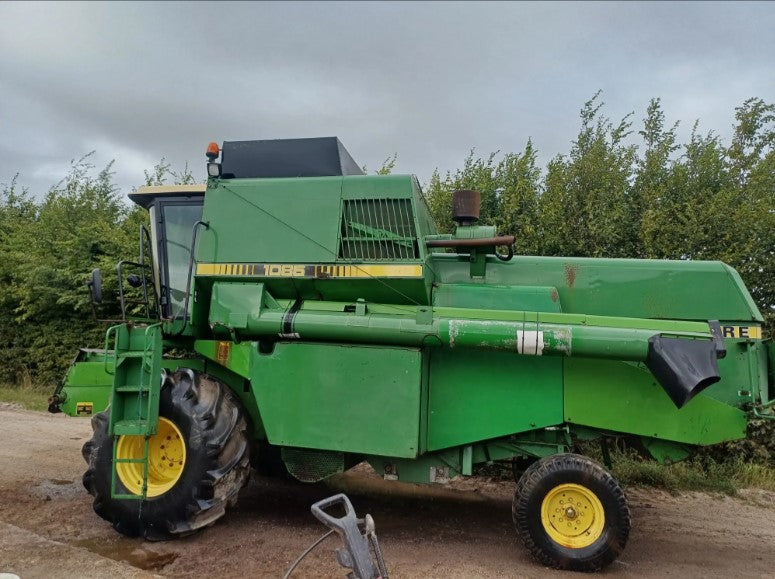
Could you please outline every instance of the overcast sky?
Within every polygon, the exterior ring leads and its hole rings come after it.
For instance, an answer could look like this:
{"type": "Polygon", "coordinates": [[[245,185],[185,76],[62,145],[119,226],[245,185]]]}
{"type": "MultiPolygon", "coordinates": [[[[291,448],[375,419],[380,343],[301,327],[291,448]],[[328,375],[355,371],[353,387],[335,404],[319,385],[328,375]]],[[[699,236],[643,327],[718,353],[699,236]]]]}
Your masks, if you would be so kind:
{"type": "Polygon", "coordinates": [[[426,183],[434,168],[456,169],[472,146],[482,153],[521,150],[530,136],[540,151],[542,164],[557,153],[566,152],[579,127],[578,110],[600,88],[608,115],[616,120],[633,110],[638,124],[651,97],[661,97],[669,121],[681,120],[686,131],[694,120],[728,138],[735,108],[751,95],[775,102],[775,3],[624,2],[580,3],[310,3],[28,3],[0,2],[0,182],[7,182],[18,172],[20,181],[38,196],[64,176],[71,159],[93,150],[98,168],[115,158],[116,180],[126,192],[143,181],[143,172],[164,156],[178,168],[188,160],[196,176],[204,178],[205,147],[209,141],[338,135],[357,162],[375,170],[393,152],[398,153],[398,172],[415,173],[426,183]]]}

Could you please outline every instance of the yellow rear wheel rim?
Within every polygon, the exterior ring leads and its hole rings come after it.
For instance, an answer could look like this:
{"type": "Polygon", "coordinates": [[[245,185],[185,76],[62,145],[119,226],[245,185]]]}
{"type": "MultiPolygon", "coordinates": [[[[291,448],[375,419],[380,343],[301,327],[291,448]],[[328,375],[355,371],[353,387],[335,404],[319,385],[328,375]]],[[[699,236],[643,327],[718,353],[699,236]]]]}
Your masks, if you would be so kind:
{"type": "Polygon", "coordinates": [[[605,516],[603,506],[596,494],[586,487],[578,484],[566,483],[557,486],[550,490],[542,501],[541,510],[541,521],[544,529],[552,540],[565,547],[575,549],[581,549],[589,546],[599,539],[603,532],[605,524],[605,516]]]}
{"type": "MultiPolygon", "coordinates": [[[[146,497],[153,497],[161,495],[173,488],[182,474],[186,458],[186,447],[182,434],[175,424],[166,418],[159,417],[157,433],[149,438],[148,451],[148,475],[146,497]]],[[[120,463],[116,464],[116,472],[121,482],[131,494],[142,495],[144,465],[140,463],[120,463]]],[[[120,436],[117,443],[116,454],[117,459],[143,459],[144,447],[145,440],[143,436],[120,436]]]]}

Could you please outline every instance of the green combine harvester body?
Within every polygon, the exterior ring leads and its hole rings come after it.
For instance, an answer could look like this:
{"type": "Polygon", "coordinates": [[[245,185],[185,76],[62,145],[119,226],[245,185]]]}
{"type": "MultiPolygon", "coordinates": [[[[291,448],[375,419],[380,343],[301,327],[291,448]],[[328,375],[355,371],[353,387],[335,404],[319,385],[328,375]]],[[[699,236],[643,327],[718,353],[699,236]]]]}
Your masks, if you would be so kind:
{"type": "MultiPolygon", "coordinates": [[[[146,316],[110,328],[104,350],[82,350],[52,400],[52,408],[73,415],[95,415],[109,406],[106,436],[114,442],[110,490],[113,501],[152,502],[147,477],[155,476],[152,457],[164,380],[185,370],[219,382],[244,415],[254,465],[272,457],[298,479],[314,483],[366,459],[385,478],[421,483],[444,482],[457,475],[470,475],[474,465],[509,459],[532,461],[570,452],[577,441],[628,435],[661,462],[684,459],[694,447],[745,437],[748,417],[773,417],[775,353],[771,340],[763,340],[763,319],[737,272],[721,262],[670,261],[521,256],[496,252],[514,240],[478,223],[478,192],[455,192],[456,233],[438,235],[415,176],[363,175],[336,138],[225,143],[220,164],[211,151],[207,186],[148,187],[129,196],[150,211],[151,229],[142,252],[134,285],[143,289],[146,316]],[[140,454],[121,454],[121,436],[146,441],[140,454]],[[135,494],[121,475],[121,464],[139,464],[135,494]]],[[[607,563],[605,557],[575,566],[545,560],[565,568],[597,568],[607,563]]],[[[548,533],[563,549],[592,549],[568,544],[548,533]]]]}

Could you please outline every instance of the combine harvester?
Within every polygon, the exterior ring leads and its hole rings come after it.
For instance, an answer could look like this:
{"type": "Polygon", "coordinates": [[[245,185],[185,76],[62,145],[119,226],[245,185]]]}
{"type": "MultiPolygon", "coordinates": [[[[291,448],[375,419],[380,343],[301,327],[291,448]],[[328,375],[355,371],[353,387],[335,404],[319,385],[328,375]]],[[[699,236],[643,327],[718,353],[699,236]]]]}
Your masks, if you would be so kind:
{"type": "MultiPolygon", "coordinates": [[[[457,228],[453,234],[438,235],[415,176],[365,176],[336,138],[214,143],[208,147],[208,185],[143,187],[129,197],[150,212],[151,230],[142,232],[140,260],[117,265],[124,322],[108,329],[104,350],[82,350],[51,400],[51,410],[92,417],[94,436],[82,449],[89,468],[83,477],[97,513],[125,535],[161,540],[189,534],[220,519],[248,479],[250,466],[283,465],[297,480],[320,481],[365,460],[385,479],[437,484],[473,472],[475,465],[508,460],[528,466],[518,482],[513,504],[513,523],[528,549],[543,565],[585,571],[606,567],[623,551],[632,524],[625,492],[601,464],[571,452],[576,442],[628,436],[661,462],[682,460],[696,447],[745,437],[747,418],[773,416],[775,347],[762,339],[762,317],[736,271],[722,263],[513,256],[514,236],[498,236],[494,227],[478,225],[479,192],[456,191],[452,209],[457,228]],[[142,318],[127,319],[126,283],[141,295],[142,318]]],[[[96,302],[101,298],[101,276],[96,269],[89,285],[96,302]]]]}

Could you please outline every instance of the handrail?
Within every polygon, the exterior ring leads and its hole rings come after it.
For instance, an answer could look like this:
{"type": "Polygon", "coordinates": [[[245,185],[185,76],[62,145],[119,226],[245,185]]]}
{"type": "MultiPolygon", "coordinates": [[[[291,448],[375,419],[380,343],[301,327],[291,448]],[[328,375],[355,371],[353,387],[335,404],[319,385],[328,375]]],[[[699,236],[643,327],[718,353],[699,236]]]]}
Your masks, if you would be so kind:
{"type": "Polygon", "coordinates": [[[192,240],[190,250],[189,268],[188,269],[185,296],[183,311],[183,323],[179,331],[174,336],[180,336],[184,332],[187,326],[189,316],[188,311],[190,296],[192,275],[195,258],[196,244],[199,230],[199,226],[203,226],[207,229],[209,229],[209,223],[199,220],[192,226],[192,240]]]}
{"type": "MultiPolygon", "coordinates": [[[[154,310],[159,318],[160,317],[159,296],[157,291],[155,271],[153,265],[153,257],[152,242],[149,231],[142,223],[140,226],[140,262],[145,267],[145,252],[144,237],[147,241],[147,244],[151,251],[150,258],[150,263],[148,267],[150,271],[150,278],[154,299],[154,310]]],[[[143,280],[145,301],[148,302],[148,294],[146,281],[144,276],[143,280]]],[[[146,317],[150,318],[150,314],[146,317]]]]}
{"type": "Polygon", "coordinates": [[[110,335],[115,332],[116,334],[113,351],[113,368],[115,369],[117,362],[118,338],[118,329],[124,324],[120,324],[109,327],[105,336],[105,345],[103,357],[104,370],[108,374],[114,375],[116,370],[110,371],[108,364],[108,355],[111,350],[109,349],[110,335]]]}
{"type": "Polygon", "coordinates": [[[155,401],[151,395],[152,388],[151,381],[155,378],[152,374],[153,370],[153,365],[152,360],[149,365],[149,358],[153,355],[153,351],[156,347],[157,336],[154,332],[158,329],[161,330],[161,322],[146,326],[144,334],[144,347],[142,359],[140,367],[140,381],[138,391],[138,408],[140,408],[143,394],[143,388],[147,388],[148,394],[146,404],[146,417],[151,417],[151,408],[154,403],[158,404],[158,400],[155,401]],[[148,383],[144,384],[147,373],[148,383]]]}
{"type": "MultiPolygon", "coordinates": [[[[123,269],[124,265],[128,265],[140,268],[143,272],[143,285],[146,286],[145,270],[149,269],[149,265],[128,260],[123,260],[118,262],[117,267],[117,271],[119,295],[122,315],[122,319],[126,322],[126,302],[123,289],[123,269]]],[[[146,318],[150,319],[150,305],[147,299],[147,290],[145,294],[146,299],[145,303],[146,311],[146,318]]]]}

